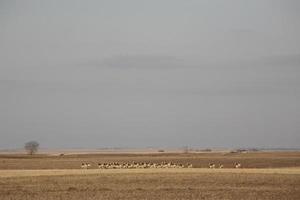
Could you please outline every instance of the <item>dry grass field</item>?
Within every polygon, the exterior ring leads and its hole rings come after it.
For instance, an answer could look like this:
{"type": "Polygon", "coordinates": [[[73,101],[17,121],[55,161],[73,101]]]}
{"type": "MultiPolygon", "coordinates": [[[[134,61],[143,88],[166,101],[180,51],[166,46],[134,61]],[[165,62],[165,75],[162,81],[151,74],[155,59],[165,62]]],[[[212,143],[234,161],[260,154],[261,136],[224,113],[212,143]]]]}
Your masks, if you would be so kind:
{"type": "Polygon", "coordinates": [[[60,155],[35,155],[33,156],[21,154],[0,154],[0,170],[3,169],[79,169],[82,162],[88,162],[92,164],[92,168],[97,168],[97,163],[102,162],[118,162],[122,163],[135,161],[136,162],[152,162],[159,163],[164,161],[168,162],[181,163],[185,164],[188,163],[192,163],[195,168],[207,168],[209,163],[212,162],[217,164],[222,163],[225,168],[232,168],[234,163],[238,162],[242,163],[243,168],[269,168],[292,167],[300,167],[300,152],[260,152],[238,153],[211,153],[191,153],[187,154],[179,153],[163,153],[123,154],[81,154],[58,156],[60,155]]]}
{"type": "Polygon", "coordinates": [[[252,153],[229,154],[225,153],[169,154],[165,153],[157,154],[100,154],[56,156],[38,155],[33,156],[21,155],[0,155],[0,200],[17,199],[47,199],[51,200],[58,199],[170,199],[294,199],[300,199],[300,152],[257,152],[252,153]],[[108,169],[104,170],[96,169],[96,162],[115,162],[140,162],[147,161],[154,162],[169,161],[181,163],[192,162],[195,168],[187,169],[108,169]],[[208,162],[223,163],[225,169],[208,169],[208,162]],[[92,169],[85,170],[80,168],[81,162],[92,162],[92,169]],[[233,169],[233,162],[242,162],[243,169],[233,169]]]}

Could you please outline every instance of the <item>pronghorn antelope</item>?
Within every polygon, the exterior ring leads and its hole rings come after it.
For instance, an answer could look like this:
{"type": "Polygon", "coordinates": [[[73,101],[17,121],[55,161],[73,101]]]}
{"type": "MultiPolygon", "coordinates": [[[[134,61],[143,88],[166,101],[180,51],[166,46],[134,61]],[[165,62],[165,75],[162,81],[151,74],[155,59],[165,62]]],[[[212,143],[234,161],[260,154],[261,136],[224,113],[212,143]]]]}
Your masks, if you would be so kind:
{"type": "Polygon", "coordinates": [[[82,163],[81,166],[82,169],[88,169],[91,165],[92,164],[86,163],[82,163]]]}
{"type": "Polygon", "coordinates": [[[188,168],[193,168],[193,165],[192,164],[188,164],[187,167],[188,168]]]}
{"type": "Polygon", "coordinates": [[[84,163],[82,163],[81,166],[82,169],[85,169],[86,168],[86,164],[84,163]]]}
{"type": "Polygon", "coordinates": [[[107,167],[106,163],[98,163],[98,168],[101,169],[105,169],[107,167]]]}
{"type": "Polygon", "coordinates": [[[214,169],[215,168],[215,164],[213,163],[209,163],[209,167],[210,169],[214,169]]]}
{"type": "Polygon", "coordinates": [[[91,167],[91,164],[87,163],[87,168],[91,167]]]}
{"type": "Polygon", "coordinates": [[[219,164],[219,167],[220,169],[223,168],[223,164],[219,164]]]}
{"type": "Polygon", "coordinates": [[[241,168],[241,163],[235,163],[235,168],[241,168]]]}

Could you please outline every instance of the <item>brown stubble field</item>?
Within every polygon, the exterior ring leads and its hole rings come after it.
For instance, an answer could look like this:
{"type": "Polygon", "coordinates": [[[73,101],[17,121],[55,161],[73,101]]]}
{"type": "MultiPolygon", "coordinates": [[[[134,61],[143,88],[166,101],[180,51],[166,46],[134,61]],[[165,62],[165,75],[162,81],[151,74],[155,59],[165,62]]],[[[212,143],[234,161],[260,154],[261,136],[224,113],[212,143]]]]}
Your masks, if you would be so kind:
{"type": "Polygon", "coordinates": [[[222,153],[176,154],[100,154],[56,156],[38,155],[33,156],[15,155],[0,155],[0,199],[50,199],[165,199],[300,199],[300,152],[257,152],[253,153],[230,154],[222,153]],[[188,169],[122,169],[100,170],[95,167],[97,162],[114,162],[112,161],[125,162],[138,162],[147,161],[154,162],[169,161],[181,163],[193,163],[196,168],[188,169]],[[223,163],[226,169],[207,169],[208,162],[223,163]],[[81,162],[92,162],[94,169],[84,170],[80,169],[81,162]],[[242,162],[243,169],[232,169],[233,162],[242,162]]]}

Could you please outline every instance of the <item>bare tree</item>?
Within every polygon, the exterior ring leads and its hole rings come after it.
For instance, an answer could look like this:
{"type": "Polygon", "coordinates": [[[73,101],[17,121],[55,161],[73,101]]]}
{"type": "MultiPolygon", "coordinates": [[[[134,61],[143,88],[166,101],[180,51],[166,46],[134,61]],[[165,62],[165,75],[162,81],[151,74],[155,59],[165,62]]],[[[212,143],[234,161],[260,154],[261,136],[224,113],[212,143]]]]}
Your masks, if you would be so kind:
{"type": "Polygon", "coordinates": [[[38,151],[39,145],[39,143],[35,141],[30,141],[24,144],[26,145],[24,147],[26,151],[27,151],[29,155],[33,155],[34,154],[38,151]]]}

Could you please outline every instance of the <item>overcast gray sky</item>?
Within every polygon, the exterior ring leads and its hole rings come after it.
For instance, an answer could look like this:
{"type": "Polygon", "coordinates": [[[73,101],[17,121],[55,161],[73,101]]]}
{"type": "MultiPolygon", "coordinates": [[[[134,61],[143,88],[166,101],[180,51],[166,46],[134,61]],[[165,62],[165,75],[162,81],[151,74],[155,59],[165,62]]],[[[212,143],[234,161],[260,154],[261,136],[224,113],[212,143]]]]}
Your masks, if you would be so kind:
{"type": "Polygon", "coordinates": [[[115,0],[83,1],[67,0],[28,1],[0,0],[0,148],[20,148],[27,140],[38,140],[42,147],[55,148],[90,147],[180,147],[184,146],[203,147],[300,147],[300,0],[205,0],[115,0]]]}

